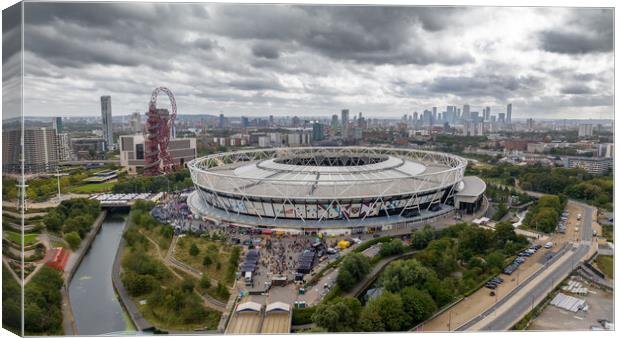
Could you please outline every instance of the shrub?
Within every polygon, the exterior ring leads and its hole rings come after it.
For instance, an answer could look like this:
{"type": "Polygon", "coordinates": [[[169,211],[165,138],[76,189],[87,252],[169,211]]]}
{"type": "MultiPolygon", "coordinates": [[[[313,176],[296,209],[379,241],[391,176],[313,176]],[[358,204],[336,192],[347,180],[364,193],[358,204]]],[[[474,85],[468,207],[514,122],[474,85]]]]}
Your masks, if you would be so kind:
{"type": "Polygon", "coordinates": [[[80,236],[77,232],[73,231],[66,234],[64,236],[65,241],[69,244],[70,248],[75,251],[79,246],[81,241],[81,237],[80,236]]]}

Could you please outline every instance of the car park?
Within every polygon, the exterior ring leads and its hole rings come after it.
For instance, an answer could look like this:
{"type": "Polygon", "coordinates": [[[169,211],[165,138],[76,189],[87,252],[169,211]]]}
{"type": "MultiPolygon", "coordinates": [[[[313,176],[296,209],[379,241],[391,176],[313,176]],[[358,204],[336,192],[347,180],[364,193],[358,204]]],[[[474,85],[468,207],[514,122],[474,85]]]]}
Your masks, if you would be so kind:
{"type": "Polygon", "coordinates": [[[496,289],[497,287],[497,285],[488,283],[484,285],[486,286],[484,287],[491,289],[496,289]]]}

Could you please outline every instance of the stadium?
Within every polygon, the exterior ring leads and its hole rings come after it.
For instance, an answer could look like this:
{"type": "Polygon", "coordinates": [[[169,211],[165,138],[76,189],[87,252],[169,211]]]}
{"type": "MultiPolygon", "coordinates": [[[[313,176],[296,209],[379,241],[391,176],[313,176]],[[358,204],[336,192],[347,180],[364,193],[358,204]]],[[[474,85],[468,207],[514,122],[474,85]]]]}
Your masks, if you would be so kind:
{"type": "Polygon", "coordinates": [[[405,227],[458,213],[472,213],[481,207],[486,184],[477,177],[464,177],[467,160],[451,154],[410,149],[357,147],[306,147],[251,150],[215,154],[193,160],[188,165],[196,189],[188,199],[188,205],[195,216],[217,223],[256,227],[273,230],[336,233],[359,233],[405,227]]]}

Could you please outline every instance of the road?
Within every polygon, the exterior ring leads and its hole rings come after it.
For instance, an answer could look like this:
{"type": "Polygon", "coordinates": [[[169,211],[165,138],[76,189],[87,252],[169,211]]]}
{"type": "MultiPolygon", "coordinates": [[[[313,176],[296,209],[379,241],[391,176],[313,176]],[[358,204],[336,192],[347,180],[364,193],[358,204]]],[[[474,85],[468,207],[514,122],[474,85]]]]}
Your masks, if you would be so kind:
{"type": "Polygon", "coordinates": [[[480,331],[495,331],[508,330],[531,310],[558,284],[568,276],[579,262],[587,257],[592,248],[592,220],[594,208],[583,204],[579,204],[584,210],[580,241],[575,243],[562,254],[554,256],[554,261],[547,269],[542,269],[527,280],[496,304],[461,327],[457,328],[457,331],[471,330],[480,331]]]}

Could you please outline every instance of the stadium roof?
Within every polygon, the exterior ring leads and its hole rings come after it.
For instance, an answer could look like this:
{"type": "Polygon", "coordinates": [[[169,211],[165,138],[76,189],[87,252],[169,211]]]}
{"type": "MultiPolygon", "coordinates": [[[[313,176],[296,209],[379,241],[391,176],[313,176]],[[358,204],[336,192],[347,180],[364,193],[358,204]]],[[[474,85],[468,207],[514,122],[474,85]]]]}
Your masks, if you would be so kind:
{"type": "Polygon", "coordinates": [[[458,196],[478,196],[484,193],[486,187],[486,183],[481,179],[475,176],[465,176],[459,186],[460,190],[455,194],[458,196]]]}

